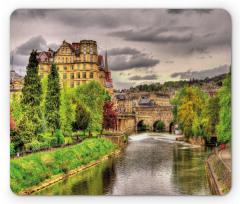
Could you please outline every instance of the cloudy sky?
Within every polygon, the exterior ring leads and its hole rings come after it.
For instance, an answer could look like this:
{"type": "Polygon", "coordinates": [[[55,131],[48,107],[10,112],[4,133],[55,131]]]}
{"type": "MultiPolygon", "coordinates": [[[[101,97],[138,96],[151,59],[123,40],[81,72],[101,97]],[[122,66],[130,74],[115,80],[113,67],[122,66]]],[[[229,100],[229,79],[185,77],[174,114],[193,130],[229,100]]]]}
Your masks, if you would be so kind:
{"type": "Polygon", "coordinates": [[[103,55],[108,50],[108,61],[114,83],[114,88],[119,89],[135,86],[139,84],[181,80],[193,78],[197,79],[209,77],[228,72],[231,61],[231,16],[224,10],[205,10],[201,9],[195,10],[167,10],[163,9],[157,10],[129,10],[18,10],[14,11],[11,17],[10,36],[11,34],[11,53],[14,57],[13,64],[15,70],[23,75],[25,74],[29,55],[32,49],[36,49],[39,51],[46,50],[50,47],[55,51],[64,40],[71,43],[86,39],[97,40],[99,53],[103,55]]]}

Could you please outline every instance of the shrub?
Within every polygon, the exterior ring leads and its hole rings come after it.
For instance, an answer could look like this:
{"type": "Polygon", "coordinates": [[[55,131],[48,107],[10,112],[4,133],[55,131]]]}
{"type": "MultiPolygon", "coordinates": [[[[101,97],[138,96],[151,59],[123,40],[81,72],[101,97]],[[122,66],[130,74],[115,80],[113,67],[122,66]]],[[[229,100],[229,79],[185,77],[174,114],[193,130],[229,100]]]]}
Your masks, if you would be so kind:
{"type": "Polygon", "coordinates": [[[58,146],[58,142],[56,137],[52,137],[50,141],[50,146],[53,147],[58,146]]]}
{"type": "Polygon", "coordinates": [[[165,125],[164,122],[160,121],[156,124],[156,131],[160,132],[164,132],[165,125]]]}
{"type": "Polygon", "coordinates": [[[44,134],[38,134],[37,136],[37,140],[40,142],[42,142],[44,138],[44,134]]]}
{"type": "Polygon", "coordinates": [[[45,141],[46,142],[40,142],[40,149],[46,149],[50,147],[50,143],[49,143],[45,141]]]}
{"type": "Polygon", "coordinates": [[[65,137],[65,144],[71,144],[73,142],[73,138],[71,137],[65,137]]]}
{"type": "Polygon", "coordinates": [[[33,141],[33,142],[28,144],[28,147],[33,151],[39,151],[40,149],[40,143],[37,141],[33,141]]]}
{"type": "Polygon", "coordinates": [[[54,137],[57,138],[57,144],[60,145],[64,144],[65,140],[64,136],[62,135],[60,130],[58,130],[60,129],[56,130],[55,134],[54,132],[54,137]]]}
{"type": "Polygon", "coordinates": [[[14,154],[15,153],[14,144],[13,142],[10,142],[10,155],[14,154]]]}

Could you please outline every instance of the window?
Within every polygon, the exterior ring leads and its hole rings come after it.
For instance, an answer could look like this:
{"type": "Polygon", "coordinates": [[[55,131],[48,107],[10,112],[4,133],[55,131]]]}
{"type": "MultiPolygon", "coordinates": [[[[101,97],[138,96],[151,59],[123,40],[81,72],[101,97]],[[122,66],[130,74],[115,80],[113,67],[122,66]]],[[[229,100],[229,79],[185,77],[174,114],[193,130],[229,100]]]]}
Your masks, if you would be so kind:
{"type": "Polygon", "coordinates": [[[71,70],[74,70],[74,65],[72,65],[71,68],[71,70]]]}
{"type": "Polygon", "coordinates": [[[59,66],[57,66],[57,70],[59,71],[59,66]]]}
{"type": "Polygon", "coordinates": [[[81,84],[80,83],[78,80],[77,85],[77,86],[81,84]]]}
{"type": "Polygon", "coordinates": [[[87,82],[85,81],[81,82],[84,84],[87,82]]]}
{"type": "Polygon", "coordinates": [[[64,65],[63,70],[65,70],[66,72],[67,68],[66,65],[65,67],[64,65]]]}
{"type": "Polygon", "coordinates": [[[93,70],[93,65],[91,65],[91,70],[93,70]]]}
{"type": "Polygon", "coordinates": [[[86,78],[86,72],[83,72],[83,78],[86,78]]]}
{"type": "Polygon", "coordinates": [[[60,64],[60,58],[59,56],[58,61],[60,64]]]}
{"type": "Polygon", "coordinates": [[[83,68],[86,69],[86,64],[85,65],[84,63],[83,68]]]}
{"type": "Polygon", "coordinates": [[[84,63],[86,60],[86,56],[84,56],[83,59],[84,63]]]}
{"type": "Polygon", "coordinates": [[[80,79],[80,72],[77,73],[77,78],[80,79]]]}
{"type": "Polygon", "coordinates": [[[71,56],[70,58],[70,64],[71,62],[71,56]]]}
{"type": "Polygon", "coordinates": [[[68,62],[68,58],[66,58],[66,64],[68,62]]]}
{"type": "Polygon", "coordinates": [[[66,53],[68,53],[68,48],[66,48],[66,53]]]}
{"type": "Polygon", "coordinates": [[[71,88],[74,88],[74,82],[71,82],[71,88]]]}
{"type": "Polygon", "coordinates": [[[62,58],[62,63],[64,63],[64,58],[62,58]]]}
{"type": "Polygon", "coordinates": [[[90,78],[93,79],[93,73],[90,73],[90,78]]]}
{"type": "Polygon", "coordinates": [[[44,66],[40,66],[40,70],[44,70],[44,66]]]}
{"type": "Polygon", "coordinates": [[[44,74],[40,74],[40,75],[41,80],[44,76],[44,74]]]}
{"type": "Polygon", "coordinates": [[[71,79],[74,79],[74,73],[71,73],[71,79]]]}
{"type": "Polygon", "coordinates": [[[84,47],[84,53],[86,53],[86,47],[84,47]]]}
{"type": "Polygon", "coordinates": [[[78,69],[80,69],[80,65],[78,63],[77,68],[78,69]]]}
{"type": "Polygon", "coordinates": [[[65,72],[63,75],[63,79],[67,79],[67,74],[65,72]]]}
{"type": "Polygon", "coordinates": [[[55,63],[57,63],[57,58],[55,58],[55,63]]]}
{"type": "Polygon", "coordinates": [[[91,62],[93,62],[93,56],[91,56],[91,62]]]}
{"type": "Polygon", "coordinates": [[[64,48],[62,48],[62,52],[64,55],[64,48]]]}
{"type": "Polygon", "coordinates": [[[90,54],[94,53],[93,52],[93,50],[91,46],[90,48],[90,54]]]}

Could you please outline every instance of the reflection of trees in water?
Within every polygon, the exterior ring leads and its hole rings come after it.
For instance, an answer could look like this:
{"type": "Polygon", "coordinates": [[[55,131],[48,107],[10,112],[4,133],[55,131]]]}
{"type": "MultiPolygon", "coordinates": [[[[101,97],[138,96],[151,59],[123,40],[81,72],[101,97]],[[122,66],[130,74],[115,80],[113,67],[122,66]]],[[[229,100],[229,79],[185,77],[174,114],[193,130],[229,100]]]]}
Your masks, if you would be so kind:
{"type": "Polygon", "coordinates": [[[77,174],[54,185],[36,194],[44,195],[48,195],[52,194],[59,195],[98,195],[107,194],[112,187],[114,183],[116,177],[116,173],[115,168],[114,159],[110,159],[106,161],[81,173],[77,174]]]}
{"type": "Polygon", "coordinates": [[[177,188],[178,193],[188,195],[199,195],[203,194],[206,190],[206,183],[205,162],[207,157],[210,152],[209,148],[205,150],[205,146],[201,148],[185,149],[177,149],[179,148],[174,149],[173,156],[173,163],[172,182],[175,187],[176,190],[177,188]]]}

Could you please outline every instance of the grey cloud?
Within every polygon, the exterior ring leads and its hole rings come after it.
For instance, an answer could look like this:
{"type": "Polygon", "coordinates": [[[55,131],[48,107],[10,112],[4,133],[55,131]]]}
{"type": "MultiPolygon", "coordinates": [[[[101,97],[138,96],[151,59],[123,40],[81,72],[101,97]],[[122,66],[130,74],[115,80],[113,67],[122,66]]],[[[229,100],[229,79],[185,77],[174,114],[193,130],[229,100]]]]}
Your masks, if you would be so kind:
{"type": "Polygon", "coordinates": [[[27,41],[16,47],[16,49],[14,51],[15,54],[21,55],[25,55],[25,56],[30,54],[33,49],[37,49],[39,51],[44,51],[48,50],[49,47],[53,49],[54,50],[55,50],[60,47],[59,46],[58,44],[54,43],[47,44],[47,42],[41,35],[30,38],[28,41],[27,41]]]}
{"type": "Polygon", "coordinates": [[[182,31],[184,32],[174,31],[169,33],[168,31],[164,32],[164,30],[159,29],[155,29],[148,27],[150,28],[138,30],[137,31],[132,29],[132,30],[121,31],[113,32],[108,33],[109,36],[112,36],[119,37],[127,41],[147,42],[156,43],[156,42],[161,43],[184,43],[192,41],[193,37],[192,33],[190,32],[182,31]]]}
{"type": "Polygon", "coordinates": [[[209,51],[207,47],[198,47],[194,48],[191,48],[187,53],[187,54],[191,54],[196,53],[205,54],[209,53],[209,51]]]}
{"type": "Polygon", "coordinates": [[[135,82],[116,82],[115,85],[116,87],[117,85],[118,89],[126,89],[127,88],[136,86],[137,83],[135,82]]]}
{"type": "Polygon", "coordinates": [[[130,77],[129,80],[155,80],[159,78],[159,76],[155,74],[153,74],[151,75],[141,76],[137,75],[130,77]]]}
{"type": "Polygon", "coordinates": [[[19,19],[25,18],[23,19],[28,18],[30,19],[35,18],[44,18],[46,16],[47,10],[43,9],[18,9],[16,10],[12,13],[11,18],[21,18],[19,19]]]}
{"type": "Polygon", "coordinates": [[[188,79],[192,78],[197,79],[203,79],[207,77],[213,77],[224,73],[228,73],[229,71],[229,65],[225,64],[226,65],[221,65],[212,69],[203,70],[199,71],[193,71],[189,70],[186,72],[180,72],[174,73],[170,76],[173,78],[180,77],[180,79],[188,79]]]}
{"type": "Polygon", "coordinates": [[[128,58],[124,56],[119,55],[121,56],[110,57],[109,60],[109,64],[111,64],[110,70],[115,71],[119,71],[128,70],[136,68],[150,68],[155,66],[156,65],[160,62],[159,60],[150,58],[149,56],[143,53],[139,54],[133,55],[129,58],[128,58]]]}
{"type": "Polygon", "coordinates": [[[129,55],[138,54],[140,53],[140,51],[134,48],[126,47],[122,48],[114,48],[109,50],[108,53],[110,56],[121,55],[128,55],[131,54],[129,55]]]}
{"type": "Polygon", "coordinates": [[[168,9],[167,12],[169,14],[177,15],[179,14],[188,13],[192,14],[190,13],[205,14],[210,14],[208,13],[212,12],[213,9],[168,9]]]}

